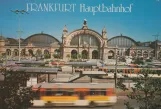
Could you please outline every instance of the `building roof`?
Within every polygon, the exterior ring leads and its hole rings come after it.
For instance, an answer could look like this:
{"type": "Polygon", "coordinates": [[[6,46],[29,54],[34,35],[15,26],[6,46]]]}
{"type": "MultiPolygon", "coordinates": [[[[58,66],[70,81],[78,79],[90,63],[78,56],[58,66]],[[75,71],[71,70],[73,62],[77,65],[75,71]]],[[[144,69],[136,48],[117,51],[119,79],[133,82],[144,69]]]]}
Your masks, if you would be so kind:
{"type": "Polygon", "coordinates": [[[6,38],[4,36],[0,35],[0,40],[6,40],[6,38]]]}
{"type": "Polygon", "coordinates": [[[66,63],[66,65],[79,66],[97,66],[97,62],[70,62],[66,63]]]}
{"type": "Polygon", "coordinates": [[[21,62],[18,61],[14,63],[17,64],[45,64],[45,62],[43,61],[19,61],[21,62]]]}
{"type": "Polygon", "coordinates": [[[17,40],[13,38],[7,38],[7,39],[9,42],[9,44],[18,44],[18,40],[17,40]]]}
{"type": "Polygon", "coordinates": [[[113,46],[113,45],[117,45],[119,47],[131,47],[133,45],[137,45],[137,42],[133,39],[127,36],[119,35],[121,36],[116,36],[111,38],[111,39],[108,40],[108,45],[113,46]]]}
{"type": "Polygon", "coordinates": [[[32,88],[39,88],[37,87],[44,88],[55,88],[53,87],[57,88],[55,87],[64,88],[113,88],[114,86],[114,84],[108,83],[40,83],[36,85],[32,88]]]}
{"type": "Polygon", "coordinates": [[[44,44],[49,45],[53,43],[57,42],[58,46],[60,43],[60,41],[51,35],[43,33],[37,33],[39,34],[34,34],[30,36],[23,41],[23,43],[30,43],[39,45],[44,44]]]}
{"type": "Polygon", "coordinates": [[[136,46],[136,49],[153,49],[151,47],[141,46],[136,46]]]}
{"type": "Polygon", "coordinates": [[[47,74],[52,73],[50,74],[55,73],[57,73],[59,69],[57,68],[52,68],[38,67],[12,67],[14,68],[10,68],[9,70],[16,71],[23,71],[27,73],[34,73],[47,74]]]}

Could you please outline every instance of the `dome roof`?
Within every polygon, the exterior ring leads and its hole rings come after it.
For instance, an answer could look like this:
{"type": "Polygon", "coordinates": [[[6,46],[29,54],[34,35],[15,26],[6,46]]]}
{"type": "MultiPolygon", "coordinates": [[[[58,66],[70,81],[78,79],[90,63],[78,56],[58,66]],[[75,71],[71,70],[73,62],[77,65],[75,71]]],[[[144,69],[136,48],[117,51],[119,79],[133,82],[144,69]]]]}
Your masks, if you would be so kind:
{"type": "Polygon", "coordinates": [[[137,42],[133,39],[127,36],[125,36],[119,35],[121,36],[116,36],[108,40],[108,45],[112,46],[116,46],[116,45],[120,47],[130,47],[134,45],[137,45],[137,42]]]}
{"type": "Polygon", "coordinates": [[[9,44],[18,44],[18,40],[17,40],[13,38],[7,38],[9,44]]]}
{"type": "Polygon", "coordinates": [[[27,43],[40,44],[44,44],[42,45],[47,44],[49,45],[53,43],[57,43],[60,44],[59,40],[52,36],[48,34],[40,33],[39,34],[35,34],[30,36],[23,41],[23,43],[27,43]]]}
{"type": "Polygon", "coordinates": [[[0,35],[0,40],[6,40],[6,38],[4,36],[0,35]]]}

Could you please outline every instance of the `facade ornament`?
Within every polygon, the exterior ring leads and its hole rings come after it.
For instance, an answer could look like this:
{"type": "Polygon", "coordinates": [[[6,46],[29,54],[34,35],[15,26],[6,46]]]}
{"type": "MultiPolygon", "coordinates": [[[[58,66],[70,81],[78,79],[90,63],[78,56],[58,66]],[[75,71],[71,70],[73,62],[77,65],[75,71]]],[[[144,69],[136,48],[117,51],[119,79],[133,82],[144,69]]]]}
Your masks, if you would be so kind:
{"type": "Polygon", "coordinates": [[[102,31],[102,37],[103,39],[107,39],[107,32],[105,26],[102,31]]]}
{"type": "Polygon", "coordinates": [[[63,29],[63,37],[66,37],[68,32],[68,30],[66,26],[66,24],[63,29]]]}
{"type": "Polygon", "coordinates": [[[84,20],[82,29],[88,29],[87,22],[87,20],[85,18],[84,20]]]}
{"type": "Polygon", "coordinates": [[[68,28],[67,30],[66,24],[63,29],[63,33],[64,32],[68,33],[68,28]]]}
{"type": "Polygon", "coordinates": [[[66,45],[66,40],[68,39],[66,39],[68,31],[67,26],[66,28],[66,24],[63,29],[62,40],[63,45],[66,45]]]}

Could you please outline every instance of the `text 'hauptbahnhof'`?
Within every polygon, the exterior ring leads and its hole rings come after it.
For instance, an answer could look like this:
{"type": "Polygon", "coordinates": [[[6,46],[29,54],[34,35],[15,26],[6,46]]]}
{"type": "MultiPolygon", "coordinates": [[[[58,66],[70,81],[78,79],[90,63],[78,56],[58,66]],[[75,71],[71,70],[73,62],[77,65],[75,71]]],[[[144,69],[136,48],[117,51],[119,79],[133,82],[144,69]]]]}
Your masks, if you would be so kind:
{"type": "MultiPolygon", "coordinates": [[[[94,30],[88,28],[86,19],[85,21],[84,19],[83,27],[79,29],[69,32],[66,26],[64,26],[64,28],[62,32],[62,41],[60,42],[59,40],[52,36],[48,34],[42,33],[34,34],[30,36],[25,39],[21,39],[20,48],[20,54],[21,58],[26,58],[38,56],[46,58],[59,58],[64,60],[73,59],[83,58],[84,59],[99,59],[103,60],[108,59],[115,59],[117,55],[121,56],[142,57],[146,59],[147,58],[152,58],[154,57],[158,59],[161,59],[161,42],[157,40],[156,41],[142,42],[137,42],[133,39],[127,36],[121,35],[113,37],[110,39],[108,39],[107,34],[106,28],[103,28],[102,32],[101,34],[94,30]]],[[[8,59],[11,59],[18,58],[19,54],[19,42],[17,39],[11,38],[6,38],[2,36],[0,38],[0,54],[3,55],[7,56],[8,59]]]]}

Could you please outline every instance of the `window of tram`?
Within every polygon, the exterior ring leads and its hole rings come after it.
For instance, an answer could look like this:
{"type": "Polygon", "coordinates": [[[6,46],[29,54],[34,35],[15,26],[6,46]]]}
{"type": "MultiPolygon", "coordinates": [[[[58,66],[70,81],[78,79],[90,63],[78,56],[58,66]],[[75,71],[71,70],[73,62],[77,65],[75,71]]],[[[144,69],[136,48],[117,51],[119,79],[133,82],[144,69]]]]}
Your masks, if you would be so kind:
{"type": "Polygon", "coordinates": [[[74,95],[74,91],[70,89],[68,91],[68,96],[70,96],[74,95]]]}
{"type": "Polygon", "coordinates": [[[106,95],[106,90],[104,89],[91,89],[90,91],[90,95],[94,96],[97,95],[106,95]]]}
{"type": "Polygon", "coordinates": [[[62,90],[58,90],[55,95],[57,96],[61,96],[65,94],[64,93],[62,90]]]}
{"type": "Polygon", "coordinates": [[[49,90],[46,90],[46,96],[52,96],[53,95],[53,91],[51,89],[47,89],[49,90]]]}

